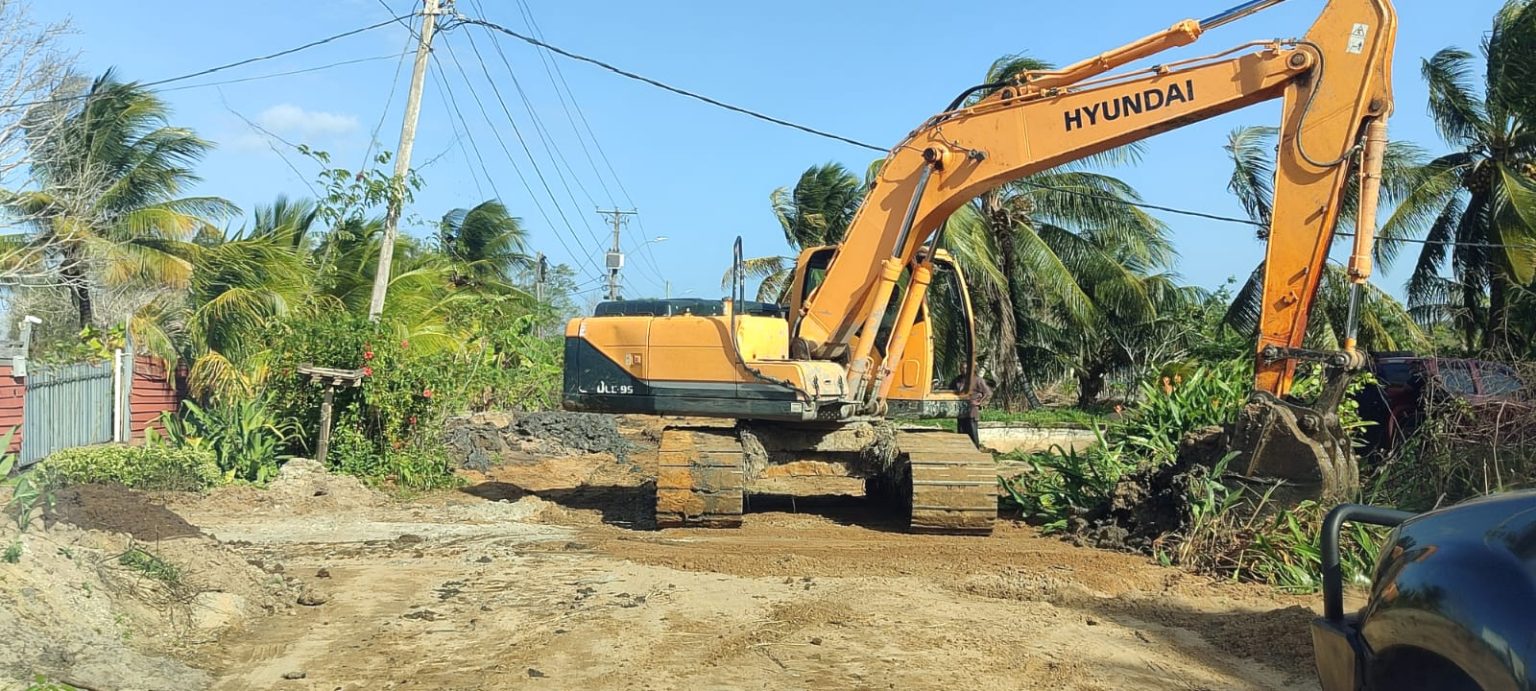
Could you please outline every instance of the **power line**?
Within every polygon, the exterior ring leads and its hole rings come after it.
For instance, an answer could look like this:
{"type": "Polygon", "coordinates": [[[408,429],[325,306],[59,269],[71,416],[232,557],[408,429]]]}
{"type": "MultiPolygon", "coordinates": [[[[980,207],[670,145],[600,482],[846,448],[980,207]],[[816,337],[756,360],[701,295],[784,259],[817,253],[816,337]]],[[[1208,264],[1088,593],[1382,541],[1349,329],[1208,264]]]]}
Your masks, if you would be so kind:
{"type": "MultiPolygon", "coordinates": [[[[469,88],[471,96],[476,103],[499,145],[525,189],[552,229],[555,228],[531,187],[496,125],[492,121],[488,110],[445,37],[442,42],[461,77],[469,88]]],[[[531,155],[514,122],[513,129],[529,158],[530,163],[555,209],[572,238],[583,251],[590,251],[576,233],[572,225],[531,155]]],[[[583,259],[598,275],[604,272],[596,264],[590,255],[573,252],[566,246],[567,251],[575,258],[583,259]]]]}
{"type": "MultiPolygon", "coordinates": [[[[502,58],[512,82],[534,127],[534,132],[542,145],[563,188],[575,207],[580,207],[560,165],[563,160],[567,169],[571,169],[564,156],[551,141],[518,78],[503,54],[502,58]]],[[[508,119],[515,126],[515,122],[479,50],[472,33],[466,33],[469,43],[485,77],[508,119]]],[[[601,245],[585,215],[579,215],[584,226],[597,242],[601,245]]],[[[577,178],[577,185],[595,208],[597,204],[577,178]]],[[[500,44],[493,41],[493,44],[500,53],[500,44]]],[[[517,134],[521,142],[521,132],[517,134]]]]}
{"type": "MultiPolygon", "coordinates": [[[[727,103],[628,71],[605,62],[569,51],[488,21],[459,16],[449,25],[472,24],[495,30],[530,44],[575,60],[588,63],[622,76],[730,111],[820,137],[881,153],[888,153],[890,149],[793,122],[727,103]]],[[[1253,220],[1144,202],[1140,202],[1062,188],[1024,180],[1023,184],[1042,189],[1048,189],[1085,198],[1090,198],[1183,216],[1263,228],[1268,226],[1253,220]]],[[[1382,238],[1378,236],[1378,241],[1427,245],[1451,245],[1495,249],[1519,246],[1500,243],[1481,243],[1402,238],[1382,238]]],[[[1355,232],[1335,232],[1337,237],[1355,237],[1355,232]]]]}
{"type": "MultiPolygon", "coordinates": [[[[397,58],[396,54],[369,57],[346,60],[313,67],[241,78],[172,87],[158,90],[162,92],[167,92],[220,86],[321,71],[338,67],[397,58]]],[[[4,106],[0,109],[9,108],[14,106],[4,106]]],[[[18,104],[15,108],[25,104],[18,104]]]]}
{"type": "MultiPolygon", "coordinates": [[[[191,79],[254,63],[275,59],[379,28],[398,21],[404,17],[393,17],[388,20],[323,38],[292,48],[265,55],[253,57],[196,71],[178,76],[140,83],[140,87],[149,88],[191,79]]],[[[57,97],[26,102],[0,105],[1,110],[72,101],[88,98],[90,94],[81,94],[71,96],[57,97]]]]}
{"type": "Polygon", "coordinates": [[[886,148],[877,147],[835,134],[730,104],[616,67],[603,61],[573,53],[491,22],[467,17],[459,17],[450,22],[450,26],[469,24],[490,28],[528,43],[576,60],[592,64],[630,79],[642,82],[667,91],[757,119],[822,137],[886,153],[886,148]]]}
{"type": "MultiPolygon", "coordinates": [[[[544,188],[556,210],[574,234],[574,227],[567,218],[542,169],[539,165],[495,82],[479,52],[476,48],[474,52],[482,71],[516,138],[541,184],[544,188]]],[[[585,216],[577,214],[597,248],[601,248],[604,244],[597,236],[585,216]]],[[[575,206],[579,206],[567,185],[566,192],[575,206]]],[[[448,52],[451,58],[459,65],[454,51],[449,47],[448,52]]],[[[471,36],[470,43],[473,49],[475,45],[471,36]]],[[[558,164],[555,172],[559,174],[558,164]]],[[[468,80],[467,73],[463,77],[468,80]]],[[[458,67],[463,72],[462,66],[458,67]]]]}
{"type": "MultiPolygon", "coordinates": [[[[585,259],[590,271],[577,263],[577,267],[589,276],[602,273],[588,255],[584,253],[572,251],[564,236],[558,230],[519,168],[512,160],[509,152],[498,131],[492,126],[493,134],[501,145],[502,150],[506,153],[520,182],[543,220],[561,246],[573,260],[585,259]]],[[[443,78],[440,85],[446,93],[453,113],[463,127],[472,148],[490,187],[499,200],[502,197],[480,153],[481,149],[474,140],[471,129],[463,115],[456,98],[447,79],[443,78]]],[[[489,116],[481,103],[481,111],[488,124],[490,124],[489,116]]],[[[479,105],[479,97],[474,93],[473,85],[469,85],[472,94],[479,105]]],[[[580,247],[579,240],[572,230],[572,236],[580,247]]],[[[436,61],[435,53],[432,58],[436,61]]],[[[587,249],[582,247],[583,252],[587,249]]]]}
{"type": "MultiPolygon", "coordinates": [[[[559,99],[567,121],[581,148],[583,153],[606,196],[610,207],[617,206],[613,196],[587,145],[586,140],[571,113],[573,108],[585,124],[586,118],[559,69],[558,61],[546,51],[536,50],[546,74],[559,99]]],[[[534,35],[543,38],[526,2],[518,0],[517,5],[527,27],[534,35]]],[[[601,147],[588,125],[587,131],[591,138],[594,146],[601,152],[601,147]]],[[[485,14],[479,0],[473,0],[477,10],[481,15],[485,14]]],[[[614,174],[615,182],[623,192],[622,184],[614,174]]],[[[633,202],[629,199],[629,206],[634,207],[633,202]]],[[[610,173],[614,173],[610,164],[610,173]]],[[[628,201],[628,195],[626,191],[625,196],[628,201]]]]}
{"type": "MultiPolygon", "coordinates": [[[[467,127],[467,123],[463,123],[461,116],[457,118],[452,117],[447,118],[455,136],[455,142],[469,172],[476,189],[477,197],[484,200],[485,194],[480,179],[482,173],[490,184],[494,198],[499,200],[501,196],[484,165],[483,158],[480,162],[480,174],[476,173],[475,161],[471,160],[468,148],[464,146],[464,139],[468,138],[475,149],[475,156],[479,159],[479,149],[475,144],[467,127]],[[459,128],[461,123],[465,125],[464,129],[459,128]]],[[[435,71],[431,71],[431,75],[434,85],[445,103],[452,101],[450,95],[444,84],[445,80],[435,71]]],[[[453,105],[454,111],[457,112],[457,106],[453,105]]]]}
{"type": "MultiPolygon", "coordinates": [[[[551,55],[549,62],[554,68],[556,74],[569,97],[583,126],[604,164],[619,190],[631,207],[635,206],[633,201],[592,128],[576,100],[575,96],[563,74],[558,61],[554,60],[551,55]]],[[[525,16],[528,24],[536,37],[543,39],[543,32],[527,3],[522,0],[517,0],[525,16]]],[[[546,53],[551,52],[546,49],[546,53]]]]}

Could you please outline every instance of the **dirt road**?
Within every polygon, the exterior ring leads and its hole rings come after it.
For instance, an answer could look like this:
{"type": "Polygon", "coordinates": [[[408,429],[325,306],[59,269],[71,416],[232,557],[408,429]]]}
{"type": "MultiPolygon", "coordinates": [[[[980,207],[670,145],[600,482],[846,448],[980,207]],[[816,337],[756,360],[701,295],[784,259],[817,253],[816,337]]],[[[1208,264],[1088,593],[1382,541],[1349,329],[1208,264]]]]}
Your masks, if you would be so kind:
{"type": "Polygon", "coordinates": [[[1307,629],[1311,600],[1283,598],[1266,589],[1213,583],[1125,555],[1073,547],[1023,526],[1004,526],[990,539],[906,535],[854,499],[760,499],[743,529],[729,532],[636,530],[644,491],[618,480],[593,488],[592,464],[563,460],[513,476],[482,476],[467,489],[407,503],[339,501],[334,489],[289,493],[283,502],[232,491],[170,505],[175,513],[266,569],[297,579],[313,604],[260,618],[192,651],[220,689],[771,688],[1279,689],[1313,687],[1307,629]]]}

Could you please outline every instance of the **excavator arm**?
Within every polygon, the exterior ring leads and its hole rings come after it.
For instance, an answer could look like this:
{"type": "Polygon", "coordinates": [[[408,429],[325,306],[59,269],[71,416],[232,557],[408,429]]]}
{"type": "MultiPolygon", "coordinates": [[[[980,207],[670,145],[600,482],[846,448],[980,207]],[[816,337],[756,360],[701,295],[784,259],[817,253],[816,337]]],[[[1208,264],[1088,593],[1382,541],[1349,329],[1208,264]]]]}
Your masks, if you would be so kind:
{"type": "Polygon", "coordinates": [[[956,105],[927,121],[889,152],[874,185],[816,289],[793,305],[792,353],[799,358],[847,361],[848,390],[870,413],[880,413],[889,385],[889,363],[898,362],[927,281],[900,279],[909,265],[919,280],[930,253],[919,249],[937,244],[945,219],[976,196],[1015,180],[1253,104],[1283,98],[1272,227],[1269,232],[1254,389],[1277,399],[1289,392],[1299,359],[1317,359],[1342,369],[1360,363],[1351,338],[1344,353],[1314,353],[1301,349],[1307,322],[1339,220],[1343,191],[1352,165],[1361,164],[1361,213],[1348,273],[1357,286],[1369,279],[1381,162],[1392,101],[1390,73],[1397,19],[1389,0],[1330,0],[1304,38],[1250,43],[1216,54],[1119,74],[1110,72],[1170,49],[1196,43],[1204,32],[1284,1],[1256,0],[1203,21],[1185,20],[1167,30],[1060,70],[1020,73],[1008,82],[976,87],[987,95],[971,105],[956,105]],[[880,328],[893,297],[903,305],[887,331],[880,328]]]}

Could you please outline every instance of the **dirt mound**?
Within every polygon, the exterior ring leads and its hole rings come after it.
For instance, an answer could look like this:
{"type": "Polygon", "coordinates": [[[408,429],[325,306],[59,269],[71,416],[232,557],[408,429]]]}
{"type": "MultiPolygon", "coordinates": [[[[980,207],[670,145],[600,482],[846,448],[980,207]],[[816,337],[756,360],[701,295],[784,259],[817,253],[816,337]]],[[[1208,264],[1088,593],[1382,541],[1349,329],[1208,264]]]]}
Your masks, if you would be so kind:
{"type": "Polygon", "coordinates": [[[118,485],[82,485],[60,491],[57,495],[57,503],[53,518],[86,530],[126,533],[141,541],[154,542],[177,538],[202,536],[201,531],[177,514],[143,493],[118,485]]]}
{"type": "Polygon", "coordinates": [[[569,449],[575,449],[589,453],[610,453],[622,461],[632,445],[620,435],[614,416],[600,414],[561,412],[550,412],[528,413],[519,417],[515,426],[517,433],[528,439],[541,440],[552,440],[569,449]]]}
{"type": "Polygon", "coordinates": [[[514,414],[499,412],[474,414],[451,419],[445,426],[442,440],[449,454],[462,469],[484,472],[498,465],[534,462],[541,457],[598,453],[610,454],[622,462],[637,447],[621,434],[616,418],[612,415],[555,411],[514,414]]]}
{"type": "Polygon", "coordinates": [[[0,649],[0,689],[12,681],[25,684],[38,674],[82,688],[110,688],[203,689],[211,682],[206,672],[182,660],[196,659],[189,651],[255,618],[278,611],[293,601],[287,581],[259,570],[149,495],[117,486],[83,486],[61,491],[59,511],[47,525],[37,520],[22,534],[10,520],[0,526],[0,545],[14,545],[14,558],[0,563],[0,649]]]}
{"type": "Polygon", "coordinates": [[[1173,464],[1143,469],[1125,478],[1117,485],[1106,503],[1069,522],[1069,530],[1075,543],[1107,549],[1119,549],[1150,553],[1164,536],[1187,531],[1191,525],[1191,489],[1201,486],[1226,452],[1228,435],[1222,427],[1208,427],[1190,432],[1181,442],[1178,460],[1173,464]]]}
{"type": "Polygon", "coordinates": [[[310,459],[296,458],[285,463],[278,474],[265,488],[246,485],[235,485],[218,488],[205,495],[166,495],[166,500],[173,509],[190,509],[194,513],[226,511],[306,515],[322,514],[383,504],[388,501],[385,496],[367,487],[354,476],[328,473],[320,463],[310,459]]]}

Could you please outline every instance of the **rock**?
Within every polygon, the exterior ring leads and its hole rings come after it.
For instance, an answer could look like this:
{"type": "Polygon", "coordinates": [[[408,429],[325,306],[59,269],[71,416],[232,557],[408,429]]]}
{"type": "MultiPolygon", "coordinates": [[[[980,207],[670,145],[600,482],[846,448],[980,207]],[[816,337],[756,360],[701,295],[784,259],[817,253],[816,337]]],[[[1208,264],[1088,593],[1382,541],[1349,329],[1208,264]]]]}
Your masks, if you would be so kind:
{"type": "Polygon", "coordinates": [[[527,675],[531,678],[543,678],[547,676],[546,674],[539,670],[535,668],[527,668],[527,675]]]}
{"type": "Polygon", "coordinates": [[[502,411],[488,411],[471,415],[469,421],[473,424],[489,426],[498,430],[505,430],[513,425],[515,420],[512,414],[502,411]]]}
{"type": "Polygon", "coordinates": [[[483,555],[476,560],[477,563],[483,564],[487,564],[493,561],[491,557],[483,555]]]}
{"type": "Polygon", "coordinates": [[[403,545],[407,545],[418,544],[424,541],[424,538],[418,535],[412,534],[400,534],[395,540],[396,544],[403,545]]]}
{"type": "Polygon", "coordinates": [[[293,458],[288,461],[280,468],[278,478],[286,480],[295,480],[308,475],[325,474],[326,470],[322,464],[312,459],[302,458],[293,458]]]}
{"type": "Polygon", "coordinates": [[[556,505],[535,495],[530,494],[519,499],[511,504],[504,515],[508,520],[521,521],[535,518],[556,505]]]}
{"type": "Polygon", "coordinates": [[[323,605],[330,600],[330,596],[322,591],[310,590],[306,590],[298,596],[297,601],[298,604],[311,607],[323,605]]]}
{"type": "Polygon", "coordinates": [[[307,674],[303,671],[296,670],[294,671],[285,672],[282,676],[283,679],[288,680],[301,680],[306,678],[307,674]]]}
{"type": "Polygon", "coordinates": [[[331,574],[327,568],[323,567],[316,571],[315,576],[317,578],[326,579],[331,578],[331,574]]]}
{"type": "Polygon", "coordinates": [[[823,639],[819,637],[814,637],[809,640],[810,645],[821,646],[823,643],[823,639]]]}
{"type": "Polygon", "coordinates": [[[240,622],[246,615],[247,600],[238,594],[215,591],[208,591],[197,594],[191,601],[191,623],[194,628],[203,631],[211,631],[225,628],[240,622]]]}

